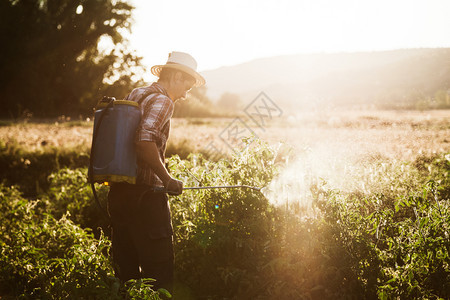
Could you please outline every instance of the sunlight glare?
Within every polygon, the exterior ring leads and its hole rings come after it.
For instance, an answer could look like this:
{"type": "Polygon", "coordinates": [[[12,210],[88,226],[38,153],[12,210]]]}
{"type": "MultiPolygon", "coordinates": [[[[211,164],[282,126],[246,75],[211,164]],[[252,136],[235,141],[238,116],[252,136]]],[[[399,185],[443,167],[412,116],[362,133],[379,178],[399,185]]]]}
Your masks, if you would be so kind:
{"type": "Polygon", "coordinates": [[[364,181],[360,180],[361,174],[365,173],[365,168],[358,163],[357,157],[362,154],[358,149],[352,149],[351,145],[344,146],[340,144],[329,144],[309,149],[299,154],[297,158],[286,167],[270,184],[264,192],[265,197],[274,205],[279,207],[283,207],[296,213],[308,215],[312,213],[313,207],[313,203],[318,195],[313,195],[313,191],[324,190],[332,190],[349,191],[358,190],[365,193],[370,192],[365,185],[364,181]]]}
{"type": "Polygon", "coordinates": [[[78,14],[78,15],[82,13],[83,11],[83,7],[81,4],[77,6],[76,10],[76,14],[78,14]]]}

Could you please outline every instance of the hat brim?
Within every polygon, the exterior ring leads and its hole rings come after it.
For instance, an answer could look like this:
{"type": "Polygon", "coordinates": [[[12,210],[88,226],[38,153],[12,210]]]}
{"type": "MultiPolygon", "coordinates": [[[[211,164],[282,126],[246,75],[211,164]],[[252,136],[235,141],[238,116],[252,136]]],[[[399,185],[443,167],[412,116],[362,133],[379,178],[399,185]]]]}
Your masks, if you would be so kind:
{"type": "Polygon", "coordinates": [[[156,76],[159,77],[160,73],[163,68],[171,68],[179,70],[184,72],[193,77],[196,81],[194,85],[195,87],[199,87],[205,84],[205,80],[200,74],[188,67],[180,64],[172,63],[168,63],[170,64],[162,65],[156,65],[151,68],[151,73],[156,76]]]}

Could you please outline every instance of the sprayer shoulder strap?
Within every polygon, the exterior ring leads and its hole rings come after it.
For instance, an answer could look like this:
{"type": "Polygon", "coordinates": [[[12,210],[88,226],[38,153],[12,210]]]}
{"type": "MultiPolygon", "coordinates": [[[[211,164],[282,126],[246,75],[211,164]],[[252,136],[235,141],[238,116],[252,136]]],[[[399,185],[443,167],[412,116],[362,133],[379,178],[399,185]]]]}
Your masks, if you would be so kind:
{"type": "MultiPolygon", "coordinates": [[[[156,91],[149,90],[151,91],[144,92],[142,96],[141,95],[137,101],[135,102],[139,104],[139,107],[145,99],[150,95],[158,92],[156,91]]],[[[130,93],[124,98],[127,100],[132,100],[130,99],[131,97],[131,93],[130,93]]]]}
{"type": "Polygon", "coordinates": [[[158,93],[155,91],[148,91],[146,92],[139,98],[137,102],[139,105],[140,106],[141,106],[143,102],[146,98],[152,94],[158,93]]]}

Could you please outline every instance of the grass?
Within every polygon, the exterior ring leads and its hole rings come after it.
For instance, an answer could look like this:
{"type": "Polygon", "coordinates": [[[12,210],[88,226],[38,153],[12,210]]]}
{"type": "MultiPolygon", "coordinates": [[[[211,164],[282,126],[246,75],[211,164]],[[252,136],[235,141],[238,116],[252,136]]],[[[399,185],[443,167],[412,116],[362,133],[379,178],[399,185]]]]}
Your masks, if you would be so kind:
{"type": "MultiPolygon", "coordinates": [[[[295,115],[282,115],[279,119],[268,120],[266,127],[262,128],[256,126],[248,119],[243,118],[244,122],[250,127],[259,138],[269,143],[285,142],[297,150],[308,149],[319,151],[324,148],[331,148],[341,152],[343,148],[353,156],[394,158],[400,160],[414,160],[417,156],[450,151],[450,110],[437,111],[412,112],[384,111],[318,112],[306,112],[295,115]]],[[[81,121],[49,122],[47,119],[45,123],[10,123],[2,121],[6,125],[0,126],[0,140],[7,145],[15,145],[29,152],[39,151],[44,152],[51,148],[66,149],[74,148],[82,152],[88,152],[90,148],[92,131],[92,122],[81,121]]],[[[168,145],[168,155],[179,154],[183,157],[189,152],[202,152],[212,142],[225,153],[230,153],[231,149],[224,143],[220,136],[224,137],[224,131],[233,119],[176,119],[172,120],[171,134],[168,145]]]]}

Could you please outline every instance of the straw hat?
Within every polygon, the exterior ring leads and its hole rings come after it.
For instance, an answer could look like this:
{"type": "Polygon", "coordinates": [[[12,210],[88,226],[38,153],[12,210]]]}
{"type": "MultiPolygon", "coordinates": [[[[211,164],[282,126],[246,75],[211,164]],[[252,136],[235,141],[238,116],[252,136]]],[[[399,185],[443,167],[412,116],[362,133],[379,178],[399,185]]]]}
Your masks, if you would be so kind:
{"type": "Polygon", "coordinates": [[[151,68],[151,73],[154,75],[159,77],[160,72],[164,68],[171,68],[179,70],[184,72],[190,75],[195,78],[196,82],[194,86],[198,87],[205,84],[205,79],[196,71],[197,63],[195,59],[190,55],[186,53],[173,51],[174,52],[170,53],[167,61],[165,65],[156,65],[151,68]]]}

